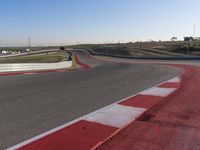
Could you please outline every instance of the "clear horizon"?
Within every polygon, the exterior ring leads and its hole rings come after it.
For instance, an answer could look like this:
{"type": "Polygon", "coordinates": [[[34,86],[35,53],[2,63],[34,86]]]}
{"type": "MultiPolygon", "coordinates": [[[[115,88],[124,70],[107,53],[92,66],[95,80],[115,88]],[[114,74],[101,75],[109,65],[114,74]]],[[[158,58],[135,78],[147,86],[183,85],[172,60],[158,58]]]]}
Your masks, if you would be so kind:
{"type": "Polygon", "coordinates": [[[155,0],[145,0],[141,1],[137,0],[100,0],[102,1],[86,0],[82,1],[78,0],[69,1],[65,0],[59,0],[55,1],[51,0],[20,0],[16,1],[8,0],[2,0],[0,7],[0,17],[1,21],[0,26],[0,47],[7,46],[24,46],[28,45],[28,37],[31,37],[31,42],[32,46],[39,46],[68,45],[75,44],[79,41],[80,44],[91,43],[91,44],[95,43],[128,42],[143,41],[156,40],[154,41],[163,40],[171,40],[169,39],[174,36],[182,40],[184,36],[193,36],[194,24],[196,25],[196,29],[195,36],[200,36],[200,14],[199,12],[200,0],[169,0],[165,1],[155,0]]]}

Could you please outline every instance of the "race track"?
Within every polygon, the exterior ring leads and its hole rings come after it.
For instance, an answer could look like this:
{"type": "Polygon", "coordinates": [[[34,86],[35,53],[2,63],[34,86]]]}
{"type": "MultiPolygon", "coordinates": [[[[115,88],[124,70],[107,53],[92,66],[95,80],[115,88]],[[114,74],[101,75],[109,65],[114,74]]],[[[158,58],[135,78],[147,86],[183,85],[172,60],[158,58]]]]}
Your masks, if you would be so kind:
{"type": "Polygon", "coordinates": [[[127,63],[121,62],[115,59],[111,60],[113,58],[105,58],[107,61],[93,59],[80,52],[76,52],[77,55],[81,62],[91,65],[90,69],[77,70],[40,74],[34,74],[11,76],[0,76],[0,127],[1,125],[0,134],[0,149],[4,149],[19,143],[58,126],[108,105],[123,98],[153,86],[173,77],[174,77],[183,71],[179,68],[162,65],[147,63],[127,63]]]}

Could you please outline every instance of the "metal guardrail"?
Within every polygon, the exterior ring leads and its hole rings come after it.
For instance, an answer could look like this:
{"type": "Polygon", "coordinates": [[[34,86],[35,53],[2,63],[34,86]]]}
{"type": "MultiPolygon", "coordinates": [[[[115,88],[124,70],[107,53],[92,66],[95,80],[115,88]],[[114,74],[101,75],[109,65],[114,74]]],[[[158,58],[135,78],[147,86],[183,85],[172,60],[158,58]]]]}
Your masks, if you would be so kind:
{"type": "Polygon", "coordinates": [[[61,69],[68,68],[72,66],[72,61],[62,61],[64,62],[52,63],[24,63],[8,64],[0,64],[0,73],[5,72],[10,72],[25,71],[42,70],[46,70],[61,69]]]}

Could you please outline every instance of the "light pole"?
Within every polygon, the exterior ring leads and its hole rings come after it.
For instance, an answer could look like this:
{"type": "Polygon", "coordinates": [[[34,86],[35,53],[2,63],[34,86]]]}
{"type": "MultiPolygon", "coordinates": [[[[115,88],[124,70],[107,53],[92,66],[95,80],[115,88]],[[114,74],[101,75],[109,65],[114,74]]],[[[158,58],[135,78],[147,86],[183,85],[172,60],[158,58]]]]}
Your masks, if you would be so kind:
{"type": "Polygon", "coordinates": [[[30,50],[31,44],[31,38],[30,37],[28,38],[29,46],[28,44],[30,50]]]}

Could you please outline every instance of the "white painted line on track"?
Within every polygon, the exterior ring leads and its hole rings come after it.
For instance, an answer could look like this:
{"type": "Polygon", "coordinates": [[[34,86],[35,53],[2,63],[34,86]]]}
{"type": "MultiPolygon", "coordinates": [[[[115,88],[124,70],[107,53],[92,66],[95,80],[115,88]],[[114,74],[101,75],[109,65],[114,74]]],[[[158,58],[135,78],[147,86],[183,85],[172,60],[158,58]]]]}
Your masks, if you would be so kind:
{"type": "Polygon", "coordinates": [[[85,119],[87,121],[94,122],[102,124],[107,125],[114,127],[121,128],[125,126],[134,120],[143,113],[146,109],[142,108],[131,107],[129,106],[125,106],[118,104],[114,104],[116,105],[113,105],[109,108],[100,112],[94,114],[85,119]]]}
{"type": "Polygon", "coordinates": [[[167,96],[176,90],[176,88],[166,88],[155,87],[151,88],[147,90],[140,93],[140,94],[145,95],[157,96],[166,97],[167,96]]]}

